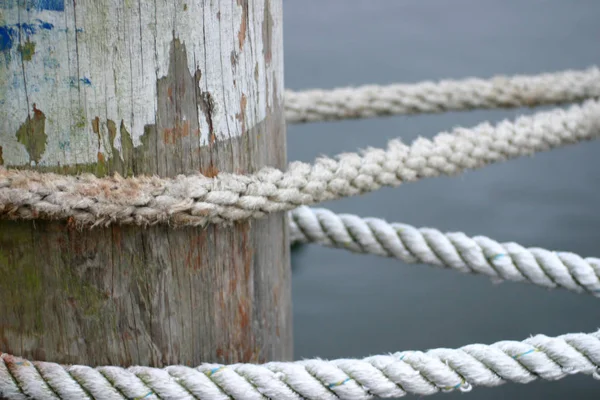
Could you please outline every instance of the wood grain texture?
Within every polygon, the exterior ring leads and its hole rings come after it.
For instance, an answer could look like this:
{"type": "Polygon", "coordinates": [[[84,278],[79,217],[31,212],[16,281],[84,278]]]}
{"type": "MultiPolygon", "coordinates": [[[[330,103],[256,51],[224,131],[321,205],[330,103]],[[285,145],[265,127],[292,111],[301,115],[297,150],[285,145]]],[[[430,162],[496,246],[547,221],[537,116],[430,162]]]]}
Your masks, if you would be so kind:
{"type": "MultiPolygon", "coordinates": [[[[0,63],[0,78],[19,76],[24,85],[14,89],[7,78],[0,80],[0,100],[11,105],[5,108],[0,136],[1,161],[7,166],[74,173],[86,171],[102,175],[117,172],[123,175],[156,174],[164,177],[197,170],[208,176],[223,171],[249,174],[266,165],[285,168],[285,124],[282,105],[283,74],[281,0],[238,0],[234,2],[156,0],[152,2],[114,0],[65,2],[62,9],[45,9],[41,0],[34,7],[19,1],[3,9],[5,27],[19,31],[0,63]],[[83,82],[48,82],[48,75],[60,76],[82,70],[82,65],[90,65],[83,82]],[[75,48],[76,68],[69,53],[50,66],[47,61],[60,47],[75,48]],[[35,46],[35,52],[23,54],[25,44],[41,36],[40,42],[56,41],[55,45],[35,46]],[[33,33],[23,33],[23,19],[38,26],[33,33]],[[69,21],[61,34],[52,37],[61,19],[69,21]],[[76,103],[86,111],[84,118],[70,106],[76,103]],[[41,23],[52,23],[54,28],[42,33],[41,23]],[[68,94],[69,100],[57,97],[57,92],[68,94]],[[6,93],[20,92],[12,101],[6,93]],[[100,21],[109,25],[99,32],[100,21]],[[31,62],[38,66],[17,68],[31,62]],[[127,73],[118,68],[128,64],[127,73]],[[103,112],[94,112],[102,104],[103,112]]],[[[34,359],[66,363],[161,366],[171,364],[193,365],[202,362],[260,362],[292,358],[292,337],[289,252],[286,215],[277,214],[261,220],[207,228],[129,227],[77,230],[68,223],[0,221],[0,351],[34,359]]]]}

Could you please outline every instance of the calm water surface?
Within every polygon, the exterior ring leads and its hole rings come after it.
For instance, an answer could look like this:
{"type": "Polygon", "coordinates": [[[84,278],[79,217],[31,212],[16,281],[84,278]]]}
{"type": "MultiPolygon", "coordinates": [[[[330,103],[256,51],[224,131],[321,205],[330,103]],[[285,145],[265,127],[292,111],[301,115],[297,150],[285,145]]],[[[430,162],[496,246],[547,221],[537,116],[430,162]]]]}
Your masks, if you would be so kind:
{"type": "MultiPolygon", "coordinates": [[[[360,1],[356,0],[284,0],[284,26],[286,87],[296,89],[404,81],[554,71],[600,64],[600,1],[531,0],[527,1],[433,0],[360,1]]],[[[484,276],[469,276],[421,265],[405,265],[395,260],[350,254],[344,251],[305,246],[292,252],[295,357],[358,357],[399,350],[453,347],[475,342],[488,343],[505,339],[522,339],[537,333],[553,335],[569,332],[590,332],[600,328],[600,299],[561,290],[550,291],[530,285],[511,283],[494,284],[484,276]]],[[[600,257],[600,140],[490,167],[453,178],[430,179],[324,205],[334,210],[475,235],[481,234],[500,240],[600,257]]],[[[387,141],[398,136],[407,142],[457,126],[472,126],[484,120],[497,121],[533,111],[523,109],[506,111],[482,111],[292,126],[288,128],[288,159],[311,161],[317,156],[355,150],[369,146],[384,147],[387,141]]],[[[508,384],[494,389],[478,388],[469,394],[453,393],[439,398],[500,399],[599,399],[600,383],[587,376],[578,376],[551,383],[539,382],[527,385],[508,384]]]]}

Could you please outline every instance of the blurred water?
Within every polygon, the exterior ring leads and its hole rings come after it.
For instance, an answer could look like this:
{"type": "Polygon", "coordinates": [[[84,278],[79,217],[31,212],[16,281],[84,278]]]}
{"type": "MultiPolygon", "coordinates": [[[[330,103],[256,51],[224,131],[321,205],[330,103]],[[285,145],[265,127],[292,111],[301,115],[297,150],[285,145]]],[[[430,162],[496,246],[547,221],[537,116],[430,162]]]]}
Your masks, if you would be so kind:
{"type": "MultiPolygon", "coordinates": [[[[327,0],[284,0],[284,28],[286,87],[294,89],[436,79],[577,69],[600,63],[600,0],[562,1],[403,0],[389,1],[327,0]]],[[[576,331],[591,332],[600,327],[600,299],[561,290],[549,291],[531,285],[511,283],[493,285],[486,277],[469,276],[420,265],[404,265],[399,261],[306,245],[293,253],[293,290],[296,358],[315,357],[361,357],[389,351],[459,346],[473,342],[488,343],[504,339],[522,339],[537,333],[552,335],[576,331]]],[[[491,167],[452,178],[436,178],[324,205],[334,210],[470,234],[482,234],[499,240],[579,253],[585,256],[600,256],[600,173],[600,140],[491,167]]],[[[382,147],[390,138],[401,137],[407,142],[457,126],[472,126],[484,120],[497,121],[533,111],[529,110],[483,111],[292,126],[288,127],[288,159],[310,161],[322,154],[330,155],[372,146],[382,147]]],[[[508,384],[494,389],[478,388],[466,396],[456,392],[439,398],[500,399],[511,397],[522,399],[597,399],[600,395],[600,383],[587,376],[578,376],[551,383],[539,382],[527,385],[508,384]]]]}

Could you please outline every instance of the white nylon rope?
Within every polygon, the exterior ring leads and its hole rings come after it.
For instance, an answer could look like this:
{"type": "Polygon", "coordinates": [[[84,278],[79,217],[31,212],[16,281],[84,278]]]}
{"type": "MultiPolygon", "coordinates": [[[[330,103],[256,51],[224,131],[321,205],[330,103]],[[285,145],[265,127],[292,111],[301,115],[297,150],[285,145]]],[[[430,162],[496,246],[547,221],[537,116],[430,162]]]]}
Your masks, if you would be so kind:
{"type": "Polygon", "coordinates": [[[289,90],[285,92],[285,114],[287,123],[297,123],[372,117],[392,115],[429,113],[480,109],[526,107],[573,102],[600,97],[600,71],[596,66],[583,70],[568,70],[560,72],[535,75],[497,76],[490,79],[471,78],[460,80],[444,80],[437,82],[426,81],[413,84],[394,84],[385,86],[369,85],[351,88],[341,88],[330,90],[311,90],[296,92],[289,90]]]}
{"type": "Polygon", "coordinates": [[[556,380],[572,374],[583,373],[600,379],[600,331],[591,334],[577,333],[553,337],[537,335],[523,341],[502,341],[490,345],[474,344],[455,349],[440,348],[426,351],[407,351],[358,359],[340,359],[330,361],[315,359],[292,362],[272,362],[265,364],[237,364],[231,365],[203,364],[198,367],[170,366],[164,368],[138,367],[91,367],[75,365],[67,366],[46,362],[32,362],[5,354],[0,355],[0,397],[10,400],[39,399],[86,400],[160,399],[187,400],[197,399],[210,400],[256,400],[260,399],[283,400],[310,400],[361,399],[400,397],[407,394],[426,395],[456,390],[469,391],[474,386],[497,386],[505,382],[528,383],[537,379],[556,380]]]}
{"type": "Polygon", "coordinates": [[[261,217],[268,213],[288,210],[301,206],[374,191],[384,186],[397,186],[402,183],[442,175],[454,175],[466,170],[595,138],[600,137],[600,102],[591,99],[583,104],[517,118],[515,122],[505,121],[493,126],[486,122],[471,129],[457,128],[450,133],[441,132],[432,139],[419,138],[409,146],[397,140],[390,141],[387,149],[368,149],[360,153],[341,154],[336,159],[323,157],[312,164],[292,162],[286,172],[267,167],[254,175],[246,176],[221,173],[216,178],[208,178],[201,175],[181,176],[171,179],[162,179],[157,177],[111,178],[98,178],[92,175],[66,176],[28,171],[0,169],[0,217],[15,219],[70,219],[73,223],[83,225],[106,225],[113,223],[148,225],[159,223],[169,223],[173,225],[200,225],[261,217]]]}
{"type": "Polygon", "coordinates": [[[355,215],[343,214],[336,214],[329,210],[320,208],[314,209],[303,206],[290,212],[289,224],[291,242],[316,243],[331,247],[347,249],[354,252],[378,255],[396,258],[408,263],[422,263],[454,269],[461,272],[483,274],[491,277],[495,280],[506,280],[532,283],[543,287],[554,288],[560,287],[577,292],[587,292],[600,298],[600,258],[583,258],[576,254],[568,252],[556,252],[538,248],[526,248],[514,242],[501,243],[484,236],[469,237],[462,232],[444,233],[432,228],[417,228],[403,223],[389,223],[379,218],[361,218],[355,215]]]}

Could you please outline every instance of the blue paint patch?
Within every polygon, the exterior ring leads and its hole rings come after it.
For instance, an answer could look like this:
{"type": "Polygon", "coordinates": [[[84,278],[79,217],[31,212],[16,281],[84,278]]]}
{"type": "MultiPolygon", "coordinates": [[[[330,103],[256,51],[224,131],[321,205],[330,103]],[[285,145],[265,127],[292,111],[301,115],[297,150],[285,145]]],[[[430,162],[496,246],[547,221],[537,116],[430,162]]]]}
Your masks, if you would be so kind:
{"type": "Polygon", "coordinates": [[[28,35],[32,35],[36,32],[36,28],[35,25],[26,23],[20,23],[22,24],[17,24],[16,26],[21,29],[24,33],[28,35]]]}
{"type": "Polygon", "coordinates": [[[69,84],[71,88],[73,88],[78,89],[80,83],[87,86],[91,86],[92,84],[91,80],[89,78],[85,77],[78,79],[74,78],[76,77],[71,77],[69,80],[69,84]]]}
{"type": "Polygon", "coordinates": [[[48,30],[52,30],[54,27],[55,26],[51,23],[43,21],[38,19],[39,26],[41,29],[48,30]]]}
{"type": "Polygon", "coordinates": [[[59,148],[64,151],[71,148],[70,143],[70,141],[66,140],[68,141],[59,141],[59,148]]]}
{"type": "MultiPolygon", "coordinates": [[[[59,32],[63,32],[67,33],[71,31],[70,30],[67,26],[66,28],[59,28],[58,30],[59,32]]],[[[76,33],[80,33],[84,32],[84,29],[82,28],[76,28],[75,31],[76,33]]]]}
{"type": "Polygon", "coordinates": [[[21,30],[25,35],[29,36],[33,35],[37,32],[38,28],[44,30],[50,30],[54,29],[54,25],[51,23],[37,19],[37,24],[27,23],[20,23],[12,25],[8,25],[0,26],[0,51],[9,51],[13,46],[16,39],[18,42],[18,30],[21,30]]]}
{"type": "Polygon", "coordinates": [[[34,8],[35,9],[41,10],[60,11],[64,11],[64,0],[29,0],[27,4],[27,8],[30,9],[34,8]]]}
{"type": "Polygon", "coordinates": [[[14,28],[13,28],[9,26],[0,26],[0,51],[8,51],[12,48],[14,43],[14,39],[13,37],[15,34],[14,28]]]}

